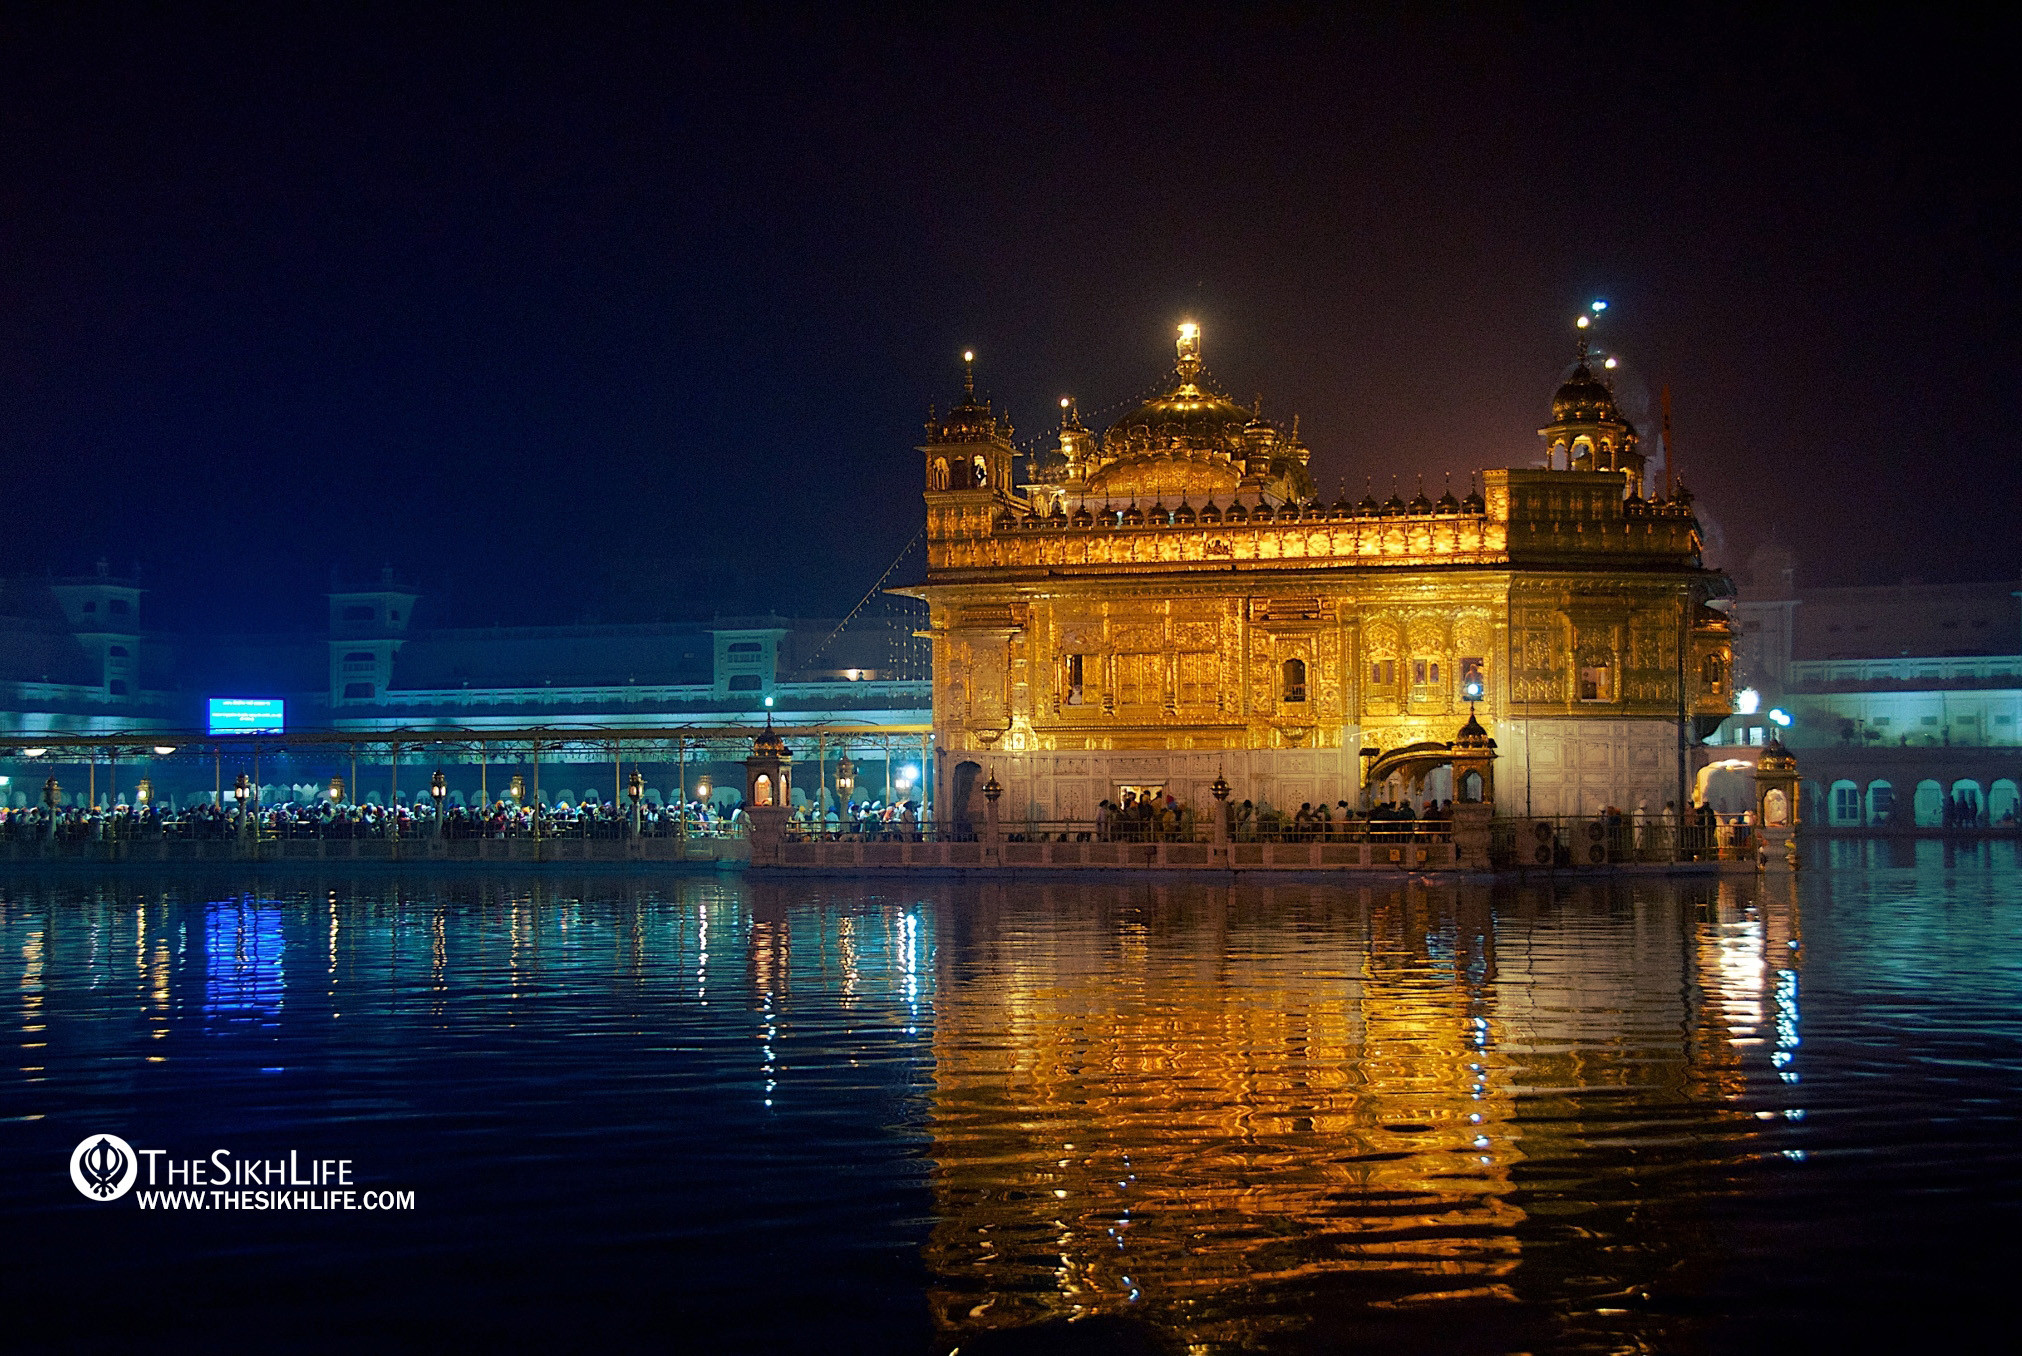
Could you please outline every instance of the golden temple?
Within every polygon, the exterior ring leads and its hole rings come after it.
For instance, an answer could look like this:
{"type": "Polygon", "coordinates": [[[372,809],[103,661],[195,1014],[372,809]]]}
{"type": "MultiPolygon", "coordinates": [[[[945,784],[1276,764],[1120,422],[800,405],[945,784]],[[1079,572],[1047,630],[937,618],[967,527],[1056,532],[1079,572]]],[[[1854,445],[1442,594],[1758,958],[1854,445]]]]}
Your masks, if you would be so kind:
{"type": "Polygon", "coordinates": [[[1729,625],[1706,601],[1727,591],[1725,577],[1705,567],[1689,491],[1654,494],[1635,432],[1580,346],[1579,363],[1554,396],[1541,467],[1487,469],[1466,497],[1320,502],[1296,422],[1286,429],[1218,393],[1202,365],[1200,327],[1185,324],[1169,388],[1096,436],[1064,399],[1057,446],[1033,454],[1021,484],[1009,423],[975,393],[972,361],[959,403],[928,423],[924,457],[928,576],[912,593],[930,603],[939,804],[960,818],[985,775],[1002,782],[1007,818],[1084,821],[1126,789],[1156,788],[1202,806],[1218,774],[1257,806],[1360,805],[1385,794],[1451,796],[1443,753],[1472,704],[1498,746],[1499,813],[1578,814],[1679,800],[1689,746],[1731,708],[1729,625]]]}

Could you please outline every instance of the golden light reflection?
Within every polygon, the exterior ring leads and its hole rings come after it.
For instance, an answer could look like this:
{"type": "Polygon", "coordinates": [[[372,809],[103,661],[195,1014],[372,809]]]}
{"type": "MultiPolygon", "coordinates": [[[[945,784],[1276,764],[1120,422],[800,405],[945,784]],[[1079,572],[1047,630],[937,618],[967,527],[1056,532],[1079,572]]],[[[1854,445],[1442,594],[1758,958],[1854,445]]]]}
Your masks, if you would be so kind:
{"type": "Polygon", "coordinates": [[[1211,908],[1185,887],[1134,892],[1139,904],[1106,917],[1091,907],[1100,892],[1065,886],[1042,890],[1030,908],[1057,926],[1032,929],[988,890],[960,940],[942,932],[930,1127],[938,1221],[928,1248],[934,1314],[947,1336],[1096,1313],[1139,1314],[1185,1343],[1235,1346],[1300,1318],[1272,1308],[1271,1292],[1322,1283],[1355,1285],[1367,1304],[1513,1301],[1526,1239],[1554,1226],[1516,1203],[1532,1157],[1556,1166],[1579,1147],[1590,1094],[1667,1102],[1699,1094],[1690,1065],[1735,1057],[1723,1034],[1751,978],[1742,944],[1695,942],[1694,920],[1674,905],[1644,928],[1606,925],[1550,899],[1490,912],[1485,889],[1233,889],[1211,908]],[[1704,1023],[1684,977],[1697,969],[1717,1013],[1704,1023]]]}

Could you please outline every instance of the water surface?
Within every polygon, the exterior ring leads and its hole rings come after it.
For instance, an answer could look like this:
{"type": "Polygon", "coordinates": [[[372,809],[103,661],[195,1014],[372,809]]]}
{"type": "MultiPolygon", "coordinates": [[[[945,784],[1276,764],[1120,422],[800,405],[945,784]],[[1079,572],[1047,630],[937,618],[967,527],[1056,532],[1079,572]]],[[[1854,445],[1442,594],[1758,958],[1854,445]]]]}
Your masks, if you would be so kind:
{"type": "Polygon", "coordinates": [[[78,1346],[217,1340],[336,1350],[387,1339],[515,1348],[566,1343],[713,1351],[1678,1351],[1940,1340],[2001,1312],[2018,1209],[2022,890],[2013,847],[1832,843],[1796,880],[1285,886],[792,882],[665,876],[50,875],[0,879],[0,976],[18,1057],[0,1087],[9,1298],[56,1318],[78,1346]],[[84,1201],[66,1175],[78,1139],[106,1131],[189,1158],[218,1149],[351,1159],[363,1184],[414,1190],[415,1209],[385,1213],[168,1212],[84,1201]]]}

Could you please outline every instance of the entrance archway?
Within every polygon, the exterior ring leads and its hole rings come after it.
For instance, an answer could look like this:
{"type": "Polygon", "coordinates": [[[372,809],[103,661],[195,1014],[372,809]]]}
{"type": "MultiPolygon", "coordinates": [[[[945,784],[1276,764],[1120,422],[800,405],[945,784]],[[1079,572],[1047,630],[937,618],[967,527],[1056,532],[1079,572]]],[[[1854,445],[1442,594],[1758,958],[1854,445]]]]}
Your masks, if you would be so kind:
{"type": "Polygon", "coordinates": [[[1857,826],[1862,822],[1862,798],[1859,786],[1854,781],[1842,779],[1834,782],[1828,792],[1828,822],[1836,827],[1857,826]]]}
{"type": "Polygon", "coordinates": [[[1926,778],[1917,784],[1914,795],[1914,822],[1919,827],[1941,827],[1943,823],[1943,810],[1944,792],[1939,782],[1926,778]]]}
{"type": "Polygon", "coordinates": [[[978,800],[978,785],[982,770],[980,764],[967,760],[957,763],[954,769],[951,793],[951,817],[958,828],[969,828],[982,813],[981,804],[972,807],[971,800],[978,800]]]}
{"type": "Polygon", "coordinates": [[[1987,803],[1987,820],[1990,825],[2010,824],[2022,818],[2022,791],[2014,780],[2003,778],[1994,781],[1990,786],[1987,803]]]}
{"type": "Polygon", "coordinates": [[[1895,815],[1895,793],[1892,783],[1883,778],[1870,783],[1867,790],[1867,806],[1868,822],[1872,825],[1885,825],[1893,822],[1895,815]]]}

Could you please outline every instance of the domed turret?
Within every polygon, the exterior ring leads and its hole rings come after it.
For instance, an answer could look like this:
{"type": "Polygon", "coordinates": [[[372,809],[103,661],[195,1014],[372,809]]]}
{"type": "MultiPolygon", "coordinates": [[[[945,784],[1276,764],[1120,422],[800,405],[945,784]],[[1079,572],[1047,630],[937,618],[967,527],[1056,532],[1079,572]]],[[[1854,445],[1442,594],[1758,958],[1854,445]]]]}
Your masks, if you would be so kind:
{"type": "Polygon", "coordinates": [[[766,727],[754,738],[753,751],[754,756],[784,760],[790,756],[786,742],[773,728],[770,715],[768,715],[766,727]]]}
{"type": "Polygon", "coordinates": [[[1545,443],[1547,468],[1585,472],[1609,471],[1624,473],[1631,487],[1641,490],[1645,458],[1637,449],[1639,438],[1634,426],[1619,412],[1610,384],[1596,376],[1590,364],[1587,328],[1591,318],[1582,316],[1574,370],[1555,392],[1552,403],[1552,422],[1538,432],[1545,443]]]}

